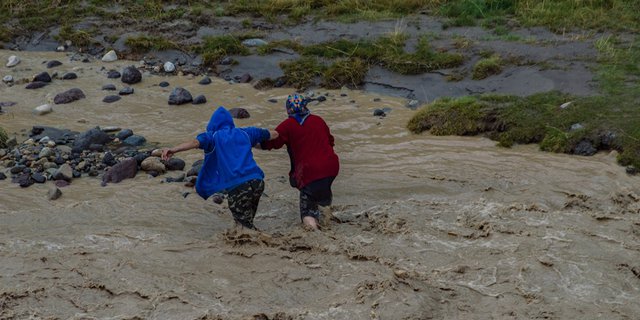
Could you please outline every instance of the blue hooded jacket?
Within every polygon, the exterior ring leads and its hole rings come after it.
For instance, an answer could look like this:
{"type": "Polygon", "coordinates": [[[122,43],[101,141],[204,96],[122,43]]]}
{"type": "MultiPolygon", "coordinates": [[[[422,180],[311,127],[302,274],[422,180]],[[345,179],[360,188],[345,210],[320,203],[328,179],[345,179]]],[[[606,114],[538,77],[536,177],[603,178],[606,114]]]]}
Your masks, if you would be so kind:
{"type": "Polygon", "coordinates": [[[231,115],[224,107],[219,107],[212,115],[205,132],[198,135],[199,148],[204,150],[205,154],[203,165],[199,173],[195,187],[197,192],[202,198],[206,199],[215,193],[228,191],[242,183],[254,179],[264,179],[264,174],[253,158],[251,147],[270,138],[269,130],[254,127],[236,128],[231,115]]]}

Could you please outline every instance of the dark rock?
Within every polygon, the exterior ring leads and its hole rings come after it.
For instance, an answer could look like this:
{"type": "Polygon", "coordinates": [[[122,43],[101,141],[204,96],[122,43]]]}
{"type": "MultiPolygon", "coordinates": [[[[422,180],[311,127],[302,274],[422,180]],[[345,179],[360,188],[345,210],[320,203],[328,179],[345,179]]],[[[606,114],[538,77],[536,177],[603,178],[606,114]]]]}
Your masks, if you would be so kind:
{"type": "Polygon", "coordinates": [[[33,78],[33,82],[44,82],[48,83],[52,80],[50,75],[46,72],[42,72],[38,74],[33,78]]]}
{"type": "Polygon", "coordinates": [[[187,90],[183,88],[179,87],[173,90],[170,95],[168,102],[169,105],[179,105],[187,103],[194,101],[193,100],[191,93],[187,90]]]}
{"type": "Polygon", "coordinates": [[[192,104],[196,105],[199,104],[205,104],[207,101],[205,96],[203,95],[199,95],[193,100],[192,104]]]}
{"type": "Polygon", "coordinates": [[[45,82],[35,81],[30,83],[25,86],[26,89],[36,89],[41,88],[47,85],[47,83],[45,82]]]}
{"type": "Polygon", "coordinates": [[[278,88],[283,86],[286,85],[287,81],[286,78],[282,77],[281,77],[275,80],[274,87],[278,87],[278,88]]]}
{"type": "Polygon", "coordinates": [[[219,193],[216,193],[211,196],[213,202],[217,204],[222,204],[224,200],[224,195],[219,193]]]}
{"type": "Polygon", "coordinates": [[[251,75],[247,73],[244,74],[238,78],[238,82],[241,83],[248,83],[253,79],[251,75]]]}
{"type": "Polygon", "coordinates": [[[16,165],[10,169],[10,173],[13,174],[15,174],[22,173],[26,166],[22,165],[16,165]]]}
{"type": "Polygon", "coordinates": [[[98,128],[93,128],[79,135],[74,142],[72,149],[73,149],[74,153],[78,153],[83,150],[87,150],[93,144],[101,144],[103,145],[111,141],[111,137],[109,135],[98,128]]]}
{"type": "Polygon", "coordinates": [[[316,99],[316,101],[323,102],[327,100],[328,99],[324,96],[318,96],[316,99]]]}
{"type": "MultiPolygon", "coordinates": [[[[630,175],[634,175],[638,174],[639,170],[635,167],[633,166],[629,166],[625,168],[626,173],[630,175]]],[[[2,180],[1,178],[0,180],[2,180]]]]}
{"type": "Polygon", "coordinates": [[[20,187],[25,188],[30,186],[34,184],[34,182],[32,178],[31,180],[31,175],[27,173],[24,173],[17,176],[11,181],[14,183],[16,183],[20,185],[20,187]]]}
{"type": "Polygon", "coordinates": [[[73,170],[72,172],[72,176],[73,178],[77,178],[81,177],[81,172],[77,171],[78,170],[73,170]]]}
{"type": "Polygon", "coordinates": [[[249,118],[250,116],[249,112],[246,109],[242,108],[233,108],[228,110],[229,112],[232,116],[234,118],[240,119],[249,118]]]}
{"type": "Polygon", "coordinates": [[[112,79],[117,79],[121,77],[121,73],[115,70],[109,70],[107,74],[107,78],[112,79]]]}
{"type": "Polygon", "coordinates": [[[0,102],[0,108],[3,107],[9,107],[13,106],[17,104],[16,102],[8,101],[4,102],[0,102]]]}
{"type": "Polygon", "coordinates": [[[167,177],[165,180],[165,181],[170,183],[173,182],[183,182],[185,178],[185,174],[181,174],[181,175],[175,178],[173,177],[167,177]]]}
{"type": "Polygon", "coordinates": [[[48,62],[46,66],[48,68],[52,68],[62,65],[62,62],[61,62],[57,60],[52,60],[48,62]]]}
{"type": "Polygon", "coordinates": [[[102,177],[102,187],[106,186],[109,182],[113,183],[117,183],[123,180],[135,177],[138,172],[138,162],[133,158],[126,158],[106,171],[102,177]]]}
{"type": "Polygon", "coordinates": [[[65,187],[69,185],[70,183],[68,181],[64,180],[56,180],[54,183],[55,186],[59,188],[65,187]]]}
{"type": "Polygon", "coordinates": [[[115,137],[122,141],[127,138],[133,135],[133,131],[130,129],[123,129],[125,130],[121,130],[115,137]]]}
{"type": "Polygon", "coordinates": [[[58,165],[61,165],[67,162],[60,156],[57,156],[54,161],[54,163],[58,165]]]}
{"type": "Polygon", "coordinates": [[[138,69],[137,69],[133,66],[128,66],[123,69],[121,81],[128,84],[133,84],[141,82],[142,78],[142,75],[138,69]]]}
{"type": "Polygon", "coordinates": [[[145,144],[146,143],[146,139],[142,136],[138,135],[132,135],[123,140],[123,143],[133,146],[141,146],[145,144]]]}
{"type": "Polygon", "coordinates": [[[0,172],[0,180],[5,180],[7,177],[4,173],[0,172]]]}
{"type": "Polygon", "coordinates": [[[49,139],[54,141],[58,144],[65,144],[70,140],[74,139],[78,133],[67,129],[60,129],[51,127],[41,126],[33,126],[31,131],[30,136],[34,141],[38,141],[45,137],[49,137],[49,139]]]}
{"type": "Polygon", "coordinates": [[[102,90],[110,91],[114,91],[117,90],[115,85],[113,84],[107,84],[103,86],[102,85],[102,90]]]}
{"type": "Polygon", "coordinates": [[[587,140],[581,140],[574,148],[573,153],[578,155],[589,156],[594,155],[597,151],[597,150],[593,145],[591,141],[587,140]]]}
{"type": "Polygon", "coordinates": [[[345,93],[341,93],[340,95],[341,97],[345,97],[348,95],[345,93]]]}
{"type": "Polygon", "coordinates": [[[187,173],[187,177],[193,176],[197,176],[199,172],[202,167],[203,163],[200,159],[199,161],[194,162],[194,163],[190,169],[187,173]]]}
{"type": "Polygon", "coordinates": [[[48,191],[48,195],[47,195],[49,200],[56,200],[61,197],[62,193],[60,189],[58,187],[54,186],[51,186],[48,191]]]}
{"type": "Polygon", "coordinates": [[[234,60],[230,57],[225,57],[220,61],[220,65],[229,65],[233,64],[234,60]]]}
{"type": "Polygon", "coordinates": [[[28,167],[27,167],[23,169],[22,172],[23,173],[30,174],[32,173],[32,169],[28,167]]]}
{"type": "Polygon", "coordinates": [[[144,160],[150,156],[150,154],[148,153],[137,153],[133,158],[136,160],[138,165],[140,165],[144,160]]]}
{"type": "Polygon", "coordinates": [[[169,160],[165,162],[165,166],[167,170],[171,171],[178,170],[183,170],[185,166],[185,162],[181,159],[177,158],[170,158],[169,160]]]}
{"type": "Polygon", "coordinates": [[[610,131],[603,131],[605,132],[600,132],[599,136],[600,144],[600,148],[603,149],[612,149],[614,146],[615,141],[617,137],[617,136],[616,132],[610,131]]]}
{"type": "Polygon", "coordinates": [[[161,87],[168,87],[170,84],[168,82],[164,81],[162,82],[160,82],[159,85],[161,87]]]}
{"type": "Polygon", "coordinates": [[[103,99],[102,101],[106,103],[112,103],[121,100],[121,97],[118,95],[109,95],[104,98],[103,99]]]}
{"type": "Polygon", "coordinates": [[[92,143],[94,144],[90,144],[89,149],[89,150],[94,151],[102,152],[104,149],[104,145],[102,144],[92,143]]]}
{"type": "Polygon", "coordinates": [[[202,85],[207,85],[211,83],[213,81],[207,76],[205,76],[205,77],[201,79],[198,83],[202,85]]]}
{"type": "Polygon", "coordinates": [[[76,79],[78,78],[77,74],[76,74],[72,72],[68,72],[70,73],[65,73],[62,77],[63,80],[69,80],[76,79]]]}
{"type": "Polygon", "coordinates": [[[159,172],[157,171],[146,171],[147,173],[148,174],[153,177],[157,177],[159,174],[159,172]]]}
{"type": "Polygon", "coordinates": [[[378,102],[382,100],[379,98],[374,98],[373,100],[374,102],[378,102]]]}
{"type": "Polygon", "coordinates": [[[66,91],[55,96],[54,101],[55,104],[62,104],[71,103],[71,102],[85,98],[85,96],[81,89],[76,88],[72,88],[72,89],[66,91]]]}
{"type": "Polygon", "coordinates": [[[269,99],[268,102],[272,103],[276,103],[279,101],[276,99],[269,99]]]}
{"type": "Polygon", "coordinates": [[[31,174],[31,177],[34,181],[36,183],[42,183],[46,182],[46,177],[42,174],[38,172],[31,174]]]}
{"type": "Polygon", "coordinates": [[[119,95],[129,95],[134,93],[134,89],[131,87],[126,87],[119,91],[119,95]]]}
{"type": "Polygon", "coordinates": [[[385,112],[381,109],[375,109],[373,113],[374,117],[375,116],[385,117],[386,116],[385,112]]]}
{"type": "Polygon", "coordinates": [[[115,159],[115,158],[112,153],[108,152],[106,152],[103,157],[102,162],[108,166],[113,166],[118,163],[117,162],[115,159]]]}

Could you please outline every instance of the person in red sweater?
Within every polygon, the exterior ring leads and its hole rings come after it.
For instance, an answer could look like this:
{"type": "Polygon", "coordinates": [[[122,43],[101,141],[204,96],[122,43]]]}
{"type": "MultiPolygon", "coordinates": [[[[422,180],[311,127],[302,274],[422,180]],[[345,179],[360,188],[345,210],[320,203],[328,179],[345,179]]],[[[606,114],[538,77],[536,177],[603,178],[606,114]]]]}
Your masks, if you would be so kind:
{"type": "MultiPolygon", "coordinates": [[[[309,100],[302,95],[294,93],[289,95],[285,105],[288,117],[274,129],[279,133],[278,138],[261,143],[261,148],[267,150],[278,149],[286,145],[291,164],[291,168],[289,174],[291,186],[297,188],[300,192],[300,211],[303,227],[317,231],[321,218],[319,205],[328,209],[332,202],[332,193],[331,186],[339,171],[339,159],[333,148],[334,144],[334,138],[331,134],[328,126],[321,117],[311,114],[307,106],[309,100]]],[[[331,214],[329,210],[323,210],[327,216],[331,214]]]]}

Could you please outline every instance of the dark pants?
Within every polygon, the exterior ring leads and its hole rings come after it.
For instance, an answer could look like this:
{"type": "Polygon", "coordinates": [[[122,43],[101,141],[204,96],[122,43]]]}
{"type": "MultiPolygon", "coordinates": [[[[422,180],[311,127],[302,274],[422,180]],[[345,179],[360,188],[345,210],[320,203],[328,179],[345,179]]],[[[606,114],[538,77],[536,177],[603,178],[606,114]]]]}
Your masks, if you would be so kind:
{"type": "Polygon", "coordinates": [[[320,214],[318,206],[329,206],[332,202],[332,194],[331,185],[335,178],[336,177],[327,177],[311,182],[300,190],[300,209],[301,219],[307,216],[309,216],[319,220],[320,214]]]}
{"type": "Polygon", "coordinates": [[[253,222],[261,196],[264,190],[264,181],[255,179],[243,183],[228,192],[228,200],[229,208],[235,221],[245,227],[252,229],[256,229],[253,222]]]}

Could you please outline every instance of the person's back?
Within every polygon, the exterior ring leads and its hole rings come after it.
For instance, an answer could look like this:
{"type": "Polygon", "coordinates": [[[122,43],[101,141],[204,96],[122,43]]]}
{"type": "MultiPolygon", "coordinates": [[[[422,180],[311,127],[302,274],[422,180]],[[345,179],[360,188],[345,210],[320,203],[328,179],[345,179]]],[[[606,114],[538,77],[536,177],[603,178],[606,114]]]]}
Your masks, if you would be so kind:
{"type": "Polygon", "coordinates": [[[167,160],[175,153],[196,148],[203,149],[205,156],[203,165],[199,172],[195,185],[197,193],[205,200],[215,193],[226,193],[228,197],[229,208],[237,224],[250,229],[255,229],[253,222],[259,201],[264,189],[264,174],[255,161],[251,149],[255,145],[276,137],[278,132],[270,132],[265,129],[252,127],[236,128],[229,112],[224,107],[219,107],[212,115],[205,132],[201,133],[193,140],[185,142],[172,148],[165,148],[162,152],[162,159],[167,160]]]}
{"type": "Polygon", "coordinates": [[[302,125],[293,118],[288,118],[279,125],[276,129],[279,133],[279,138],[265,143],[265,148],[280,148],[282,144],[287,145],[292,164],[291,176],[295,181],[296,187],[302,188],[311,182],[323,178],[333,176],[337,176],[339,169],[339,160],[333,148],[334,144],[334,139],[329,130],[328,126],[322,118],[309,113],[302,125]]]}
{"type": "Polygon", "coordinates": [[[262,143],[262,149],[279,149],[286,144],[291,163],[290,177],[291,185],[300,190],[300,210],[302,220],[305,226],[317,229],[320,217],[319,206],[330,207],[332,200],[331,186],[339,171],[339,159],[333,148],[334,144],[334,138],[331,134],[328,126],[322,118],[311,114],[307,107],[308,100],[300,95],[294,94],[289,96],[285,105],[288,116],[276,129],[279,135],[276,139],[262,143]]]}

